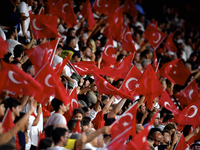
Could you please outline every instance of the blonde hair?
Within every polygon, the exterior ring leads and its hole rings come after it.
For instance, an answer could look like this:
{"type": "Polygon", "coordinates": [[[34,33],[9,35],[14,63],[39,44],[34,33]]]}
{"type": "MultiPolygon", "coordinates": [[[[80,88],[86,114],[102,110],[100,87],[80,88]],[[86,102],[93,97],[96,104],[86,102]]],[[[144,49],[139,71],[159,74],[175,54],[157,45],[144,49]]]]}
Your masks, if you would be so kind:
{"type": "Polygon", "coordinates": [[[89,41],[92,46],[91,48],[94,53],[96,52],[96,48],[95,41],[93,39],[89,39],[89,41]]]}

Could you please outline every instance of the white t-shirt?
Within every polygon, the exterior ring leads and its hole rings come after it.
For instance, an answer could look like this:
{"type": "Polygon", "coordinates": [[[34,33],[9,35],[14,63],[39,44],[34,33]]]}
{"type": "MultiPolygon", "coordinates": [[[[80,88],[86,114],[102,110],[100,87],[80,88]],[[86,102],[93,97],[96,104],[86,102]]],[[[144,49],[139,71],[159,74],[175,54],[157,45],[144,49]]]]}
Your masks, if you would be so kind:
{"type": "Polygon", "coordinates": [[[95,118],[98,112],[97,112],[92,108],[88,117],[92,118],[91,119],[92,122],[95,118]]]}
{"type": "MultiPolygon", "coordinates": [[[[19,13],[24,13],[26,17],[28,17],[25,21],[25,31],[28,36],[30,36],[30,33],[26,32],[28,31],[28,29],[30,23],[29,10],[33,9],[30,7],[32,6],[27,6],[29,5],[24,2],[21,2],[19,6],[19,13]]],[[[18,34],[19,36],[23,36],[22,27],[20,23],[20,30],[18,34]]]]}
{"type": "Polygon", "coordinates": [[[1,27],[0,25],[0,36],[5,40],[6,40],[6,36],[4,32],[1,27]]]}
{"type": "Polygon", "coordinates": [[[63,61],[63,58],[57,55],[55,55],[53,63],[52,67],[53,66],[54,67],[58,64],[63,61]]]}
{"type": "Polygon", "coordinates": [[[9,50],[10,54],[11,52],[14,57],[14,48],[16,45],[20,45],[22,44],[18,42],[18,41],[10,39],[5,40],[9,43],[8,52],[9,50]]]}
{"type": "Polygon", "coordinates": [[[95,150],[97,149],[90,144],[91,143],[86,143],[85,145],[85,149],[95,150]]]}
{"type": "Polygon", "coordinates": [[[57,124],[62,124],[67,125],[67,122],[64,116],[59,113],[53,113],[49,118],[47,121],[47,122],[44,127],[45,129],[47,126],[54,125],[55,126],[57,124]]]}
{"type": "Polygon", "coordinates": [[[74,72],[74,70],[70,67],[67,65],[65,65],[64,69],[67,76],[70,77],[74,72]]]}

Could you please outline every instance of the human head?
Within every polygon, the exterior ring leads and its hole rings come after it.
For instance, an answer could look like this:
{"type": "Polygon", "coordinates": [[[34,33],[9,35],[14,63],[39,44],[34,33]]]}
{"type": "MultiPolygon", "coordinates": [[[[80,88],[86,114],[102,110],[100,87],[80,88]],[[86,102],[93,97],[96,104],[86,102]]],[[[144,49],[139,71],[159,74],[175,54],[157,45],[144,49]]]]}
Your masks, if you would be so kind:
{"type": "Polygon", "coordinates": [[[142,104],[138,109],[138,111],[144,114],[146,111],[146,107],[144,103],[142,103],[142,104]]]}
{"type": "Polygon", "coordinates": [[[75,47],[76,49],[76,46],[77,42],[75,37],[73,36],[68,36],[66,41],[66,45],[74,49],[75,47]]]}
{"type": "Polygon", "coordinates": [[[2,101],[0,104],[0,117],[4,116],[5,112],[5,101],[2,101]]]}
{"type": "Polygon", "coordinates": [[[71,64],[78,62],[80,62],[81,58],[81,57],[80,53],[76,52],[72,55],[71,63],[73,63],[71,64]]]}
{"type": "Polygon", "coordinates": [[[87,47],[83,47],[81,50],[81,51],[83,55],[83,57],[87,58],[91,58],[92,54],[92,52],[91,48],[87,47]]]}
{"type": "Polygon", "coordinates": [[[19,117],[20,116],[21,108],[21,102],[14,98],[10,97],[5,100],[6,101],[6,105],[5,105],[7,110],[8,107],[10,110],[11,110],[15,117],[19,117]]]}
{"type": "MultiPolygon", "coordinates": [[[[77,31],[73,28],[69,28],[67,32],[68,36],[75,36],[76,32],[77,31]]],[[[68,37],[67,36],[67,38],[68,38],[68,37]]]]}
{"type": "Polygon", "coordinates": [[[19,44],[15,46],[14,49],[13,54],[14,52],[14,58],[18,58],[23,56],[24,54],[25,49],[24,48],[22,45],[19,44]]]}
{"type": "Polygon", "coordinates": [[[51,103],[52,106],[55,111],[58,112],[59,111],[64,114],[64,112],[68,111],[67,110],[67,106],[64,106],[63,102],[58,99],[54,98],[51,103]]]}
{"type": "Polygon", "coordinates": [[[15,27],[10,27],[12,28],[8,29],[8,32],[6,34],[6,38],[8,39],[12,38],[16,39],[17,35],[17,31],[15,27]]]}
{"type": "Polygon", "coordinates": [[[167,124],[164,129],[164,130],[169,131],[167,132],[171,135],[170,136],[174,133],[175,133],[176,129],[174,125],[172,124],[167,124]]]}
{"type": "Polygon", "coordinates": [[[56,52],[56,53],[59,57],[61,54],[63,49],[61,45],[59,44],[58,44],[56,52]]]}
{"type": "Polygon", "coordinates": [[[27,65],[26,68],[25,72],[32,76],[33,78],[35,75],[35,69],[33,65],[31,64],[29,65],[27,65]]]}
{"type": "Polygon", "coordinates": [[[151,65],[151,61],[148,59],[143,59],[141,64],[142,64],[143,69],[145,70],[150,63],[151,65]]]}
{"type": "Polygon", "coordinates": [[[11,64],[13,64],[17,66],[18,68],[22,69],[22,66],[20,61],[16,60],[12,61],[11,64]]]}
{"type": "Polygon", "coordinates": [[[83,36],[80,36],[79,40],[82,41],[83,41],[85,47],[87,43],[87,37],[85,35],[81,35],[83,36]]]}
{"type": "Polygon", "coordinates": [[[161,85],[164,91],[165,88],[166,90],[167,88],[167,84],[165,79],[161,79],[161,81],[160,79],[161,85]]]}
{"type": "Polygon", "coordinates": [[[38,147],[38,150],[46,149],[54,146],[53,140],[50,138],[45,138],[41,140],[38,147]]]}
{"type": "Polygon", "coordinates": [[[13,57],[12,53],[8,52],[4,55],[3,59],[5,62],[10,63],[14,60],[13,57]]]}
{"type": "Polygon", "coordinates": [[[155,131],[152,135],[152,136],[154,140],[154,145],[153,143],[154,147],[155,147],[159,145],[160,143],[161,141],[162,143],[163,138],[162,134],[158,131],[155,131]]]}
{"type": "Polygon", "coordinates": [[[48,126],[45,128],[45,136],[48,138],[52,138],[52,133],[54,126],[52,125],[48,126]]]}
{"type": "Polygon", "coordinates": [[[59,145],[58,144],[62,147],[66,146],[68,140],[68,136],[69,134],[67,129],[58,127],[56,128],[52,131],[52,138],[54,142],[55,145],[59,145]]]}
{"type": "Polygon", "coordinates": [[[78,108],[77,108],[75,109],[74,109],[73,113],[73,117],[74,119],[82,121],[82,119],[84,115],[84,113],[82,109],[78,108]]]}
{"type": "Polygon", "coordinates": [[[167,130],[163,130],[162,132],[163,138],[163,143],[168,145],[169,143],[170,145],[171,140],[171,136],[169,134],[167,130]]]}
{"type": "Polygon", "coordinates": [[[91,128],[91,118],[87,116],[84,116],[82,120],[82,124],[84,129],[87,128],[91,128]]]}
{"type": "Polygon", "coordinates": [[[77,121],[77,119],[72,118],[67,124],[68,130],[69,128],[70,133],[72,133],[76,125],[77,121]]]}

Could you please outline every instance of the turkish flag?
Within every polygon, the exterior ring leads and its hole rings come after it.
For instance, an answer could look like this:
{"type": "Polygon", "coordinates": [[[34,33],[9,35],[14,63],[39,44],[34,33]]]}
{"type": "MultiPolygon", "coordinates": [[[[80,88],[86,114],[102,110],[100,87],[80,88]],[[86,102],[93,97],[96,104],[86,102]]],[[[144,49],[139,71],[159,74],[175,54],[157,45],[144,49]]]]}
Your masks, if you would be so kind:
{"type": "Polygon", "coordinates": [[[128,23],[123,37],[122,41],[121,45],[122,43],[123,50],[125,50],[131,52],[136,52],[135,46],[130,30],[128,25],[128,23]]]}
{"type": "Polygon", "coordinates": [[[168,50],[173,52],[178,53],[177,47],[176,46],[173,41],[173,37],[176,31],[173,33],[169,36],[168,36],[164,45],[164,48],[168,50]]]}
{"type": "Polygon", "coordinates": [[[200,110],[199,112],[200,106],[200,101],[196,101],[194,102],[182,110],[179,114],[174,117],[174,118],[177,124],[178,123],[182,125],[200,125],[199,119],[200,117],[200,110]]]}
{"type": "Polygon", "coordinates": [[[135,89],[135,85],[142,74],[135,66],[133,66],[130,71],[127,75],[121,87],[120,88],[121,91],[125,92],[125,93],[133,96],[135,92],[134,89],[135,89]]]}
{"type": "Polygon", "coordinates": [[[70,57],[71,57],[71,52],[64,60],[55,66],[54,70],[57,74],[59,77],[61,73],[62,73],[63,69],[67,63],[70,57]]]}
{"type": "Polygon", "coordinates": [[[39,145],[41,140],[45,138],[45,133],[44,132],[40,132],[39,134],[38,143],[38,147],[39,145]]]}
{"type": "Polygon", "coordinates": [[[91,1],[87,0],[86,1],[83,5],[83,7],[80,13],[82,14],[83,18],[85,18],[87,21],[87,29],[89,30],[93,30],[94,26],[96,26],[96,24],[93,14],[90,2],[91,1]]]}
{"type": "Polygon", "coordinates": [[[131,96],[126,94],[113,86],[107,82],[104,78],[100,76],[95,72],[93,70],[93,74],[95,81],[98,91],[98,93],[102,95],[102,94],[109,95],[113,95],[120,96],[122,98],[128,98],[132,100],[133,100],[133,96],[132,98],[131,96]]]}
{"type": "Polygon", "coordinates": [[[80,124],[80,120],[77,120],[77,122],[72,133],[82,133],[81,128],[80,130],[81,125],[80,124]]]}
{"type": "MultiPolygon", "coordinates": [[[[111,32],[113,36],[116,40],[117,41],[123,40],[122,39],[123,29],[124,25],[123,18],[123,7],[120,7],[113,12],[105,19],[109,24],[110,25],[106,28],[110,28],[111,32]]],[[[105,34],[106,37],[110,37],[110,33],[109,35],[107,34],[105,34]]],[[[105,29],[104,33],[105,33],[108,31],[105,29]]]]}
{"type": "Polygon", "coordinates": [[[0,58],[1,58],[8,52],[8,48],[9,44],[0,36],[0,58]]]}
{"type": "Polygon", "coordinates": [[[190,71],[188,70],[180,59],[176,59],[176,60],[171,61],[163,65],[160,70],[160,75],[164,77],[166,77],[172,82],[175,84],[178,84],[184,86],[184,85],[190,74],[190,71]]]}
{"type": "Polygon", "coordinates": [[[180,138],[174,150],[189,150],[188,146],[185,140],[185,138],[183,134],[184,133],[182,133],[180,138]]]}
{"type": "Polygon", "coordinates": [[[74,12],[73,7],[71,0],[48,0],[47,5],[48,9],[48,13],[53,15],[58,16],[70,27],[74,27],[77,23],[77,21],[76,16],[74,12]]]}
{"type": "Polygon", "coordinates": [[[172,112],[176,115],[180,113],[180,110],[178,109],[177,108],[171,99],[166,90],[164,90],[159,101],[159,105],[163,106],[163,107],[172,112]]]}
{"type": "Polygon", "coordinates": [[[30,14],[30,21],[33,32],[34,37],[35,39],[46,38],[51,38],[60,37],[59,33],[58,35],[57,26],[57,18],[58,18],[57,16],[43,15],[34,15],[30,14]]]}
{"type": "Polygon", "coordinates": [[[53,63],[53,59],[54,61],[55,54],[59,40],[60,39],[57,39],[50,41],[40,45],[36,46],[36,47],[25,51],[26,55],[28,56],[32,63],[36,68],[36,72],[38,72],[40,69],[47,61],[44,56],[45,56],[45,52],[47,52],[47,53],[48,60],[51,66],[53,63]]]}
{"type": "Polygon", "coordinates": [[[15,126],[15,124],[13,122],[12,113],[10,109],[8,108],[6,112],[2,121],[2,126],[4,130],[3,133],[7,132],[15,126]]]}
{"type": "Polygon", "coordinates": [[[67,121],[71,121],[69,120],[72,118],[74,109],[79,108],[79,104],[77,96],[77,91],[76,87],[75,87],[69,96],[70,102],[69,110],[67,112],[66,111],[64,115],[67,121]]]}
{"type": "Polygon", "coordinates": [[[120,150],[127,150],[128,148],[126,144],[126,140],[127,142],[131,134],[132,128],[133,127],[128,127],[130,128],[125,128],[125,130],[122,130],[122,132],[108,144],[106,148],[109,150],[115,150],[119,149],[120,146],[120,150]]]}
{"type": "Polygon", "coordinates": [[[112,139],[113,139],[123,132],[126,129],[130,127],[132,127],[132,132],[129,134],[132,135],[134,137],[136,134],[136,126],[135,128],[136,123],[136,119],[137,107],[137,103],[135,103],[125,112],[124,112],[122,116],[118,119],[111,125],[111,129],[110,131],[112,139]]]}
{"type": "Polygon", "coordinates": [[[93,8],[94,10],[99,12],[100,13],[105,14],[103,15],[107,16],[112,12],[116,10],[120,5],[120,1],[118,0],[112,0],[106,1],[108,0],[96,0],[93,6],[93,8]]]}
{"type": "Polygon", "coordinates": [[[95,66],[95,62],[93,61],[79,61],[81,62],[74,63],[72,64],[80,76],[81,75],[88,75],[93,73],[91,72],[95,69],[99,69],[95,66]]]}
{"type": "Polygon", "coordinates": [[[158,66],[159,68],[159,66],[157,58],[156,51],[154,50],[153,64],[153,68],[156,74],[159,72],[158,66]]]}
{"type": "Polygon", "coordinates": [[[186,98],[187,100],[186,101],[188,105],[200,99],[198,97],[198,92],[197,85],[195,80],[194,80],[186,87],[184,88],[186,89],[184,89],[178,94],[186,98]]]}
{"type": "Polygon", "coordinates": [[[149,147],[147,143],[147,137],[151,128],[151,127],[153,124],[153,123],[157,116],[158,112],[158,110],[154,115],[150,122],[149,122],[148,126],[147,126],[139,133],[135,136],[134,136],[132,140],[133,140],[134,144],[135,142],[139,150],[149,150],[149,147]]]}
{"type": "Polygon", "coordinates": [[[115,79],[116,80],[120,78],[124,79],[127,75],[130,70],[132,64],[133,56],[134,58],[134,53],[132,53],[132,54],[126,57],[125,58],[118,61],[116,63],[109,66],[107,66],[101,69],[96,69],[95,72],[97,72],[97,73],[102,75],[106,75],[115,79]]]}
{"type": "MultiPolygon", "coordinates": [[[[0,93],[1,93],[5,86],[7,81],[7,72],[5,71],[0,70],[0,76],[1,80],[0,89],[0,93]]],[[[2,61],[1,60],[1,62],[2,62],[2,61]]]]}
{"type": "Polygon", "coordinates": [[[166,38],[167,34],[162,32],[158,29],[157,29],[149,24],[146,29],[144,33],[146,39],[148,40],[152,47],[156,49],[165,38],[166,38]]]}
{"type": "Polygon", "coordinates": [[[39,82],[44,86],[44,92],[42,92],[48,96],[53,96],[62,101],[65,105],[69,103],[69,101],[68,96],[66,91],[65,93],[65,89],[59,77],[50,66],[48,62],[45,62],[47,63],[43,66],[42,67],[35,76],[35,79],[39,82]]]}
{"type": "Polygon", "coordinates": [[[123,11],[125,13],[127,13],[131,15],[133,19],[134,18],[138,15],[138,12],[136,8],[133,0],[125,0],[123,11]]]}
{"type": "Polygon", "coordinates": [[[110,64],[114,64],[116,61],[115,56],[115,52],[116,52],[113,45],[113,40],[112,35],[109,39],[109,40],[106,45],[102,55],[102,59],[107,63],[110,64]]]}
{"type": "MultiPolygon", "coordinates": [[[[2,65],[2,70],[5,71],[1,73],[5,73],[4,75],[7,76],[7,80],[4,81],[6,81],[5,88],[6,89],[12,92],[14,92],[18,94],[29,95],[29,96],[33,96],[35,97],[39,93],[43,91],[43,86],[28,74],[26,73],[15,65],[13,64],[7,63],[3,61],[1,61],[2,65]]],[[[3,78],[5,76],[2,76],[2,77],[3,78]]]]}
{"type": "Polygon", "coordinates": [[[98,112],[96,116],[92,122],[95,129],[97,130],[103,127],[104,127],[105,124],[103,111],[101,110],[102,111],[98,112]]]}
{"type": "Polygon", "coordinates": [[[162,94],[162,88],[161,84],[156,75],[151,65],[149,64],[145,71],[144,72],[139,79],[135,86],[135,90],[137,94],[141,95],[148,94],[157,94],[157,96],[162,94]]]}

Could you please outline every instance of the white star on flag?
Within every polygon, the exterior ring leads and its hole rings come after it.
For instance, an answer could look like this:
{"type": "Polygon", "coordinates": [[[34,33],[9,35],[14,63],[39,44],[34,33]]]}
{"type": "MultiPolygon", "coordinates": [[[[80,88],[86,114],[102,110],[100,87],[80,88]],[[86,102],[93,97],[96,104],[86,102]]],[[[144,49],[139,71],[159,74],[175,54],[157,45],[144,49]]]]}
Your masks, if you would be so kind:
{"type": "Polygon", "coordinates": [[[137,83],[135,86],[137,88],[139,88],[140,84],[137,83]]]}
{"type": "Polygon", "coordinates": [[[114,68],[114,65],[109,66],[112,68],[114,68]]]}
{"type": "Polygon", "coordinates": [[[114,55],[113,53],[111,57],[115,58],[115,53],[114,55]]]}
{"type": "Polygon", "coordinates": [[[126,122],[124,122],[123,125],[124,127],[130,125],[126,122]]]}

